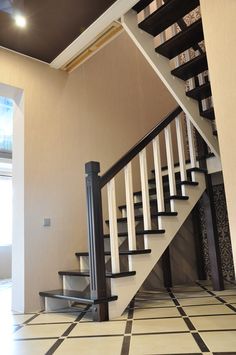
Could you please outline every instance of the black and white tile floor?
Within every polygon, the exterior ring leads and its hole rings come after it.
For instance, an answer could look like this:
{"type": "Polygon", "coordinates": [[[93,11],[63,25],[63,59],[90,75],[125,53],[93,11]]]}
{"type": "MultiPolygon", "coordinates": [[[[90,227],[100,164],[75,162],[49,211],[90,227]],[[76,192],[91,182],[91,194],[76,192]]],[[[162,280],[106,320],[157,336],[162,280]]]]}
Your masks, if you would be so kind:
{"type": "Polygon", "coordinates": [[[52,313],[12,314],[9,310],[10,288],[6,286],[0,289],[0,355],[30,355],[57,354],[68,355],[72,354],[87,355],[105,354],[110,355],[149,355],[153,354],[178,355],[186,354],[191,355],[236,355],[236,285],[227,283],[225,291],[214,292],[209,282],[201,282],[188,286],[180,286],[165,290],[139,292],[126,312],[120,318],[110,322],[98,323],[91,322],[90,313],[52,313]]]}

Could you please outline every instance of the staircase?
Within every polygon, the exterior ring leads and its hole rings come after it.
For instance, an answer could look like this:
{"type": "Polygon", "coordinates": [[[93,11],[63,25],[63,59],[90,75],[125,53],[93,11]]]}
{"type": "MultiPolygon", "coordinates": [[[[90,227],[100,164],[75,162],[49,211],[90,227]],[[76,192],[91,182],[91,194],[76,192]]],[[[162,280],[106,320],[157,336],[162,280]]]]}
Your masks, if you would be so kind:
{"type": "Polygon", "coordinates": [[[100,177],[100,163],[90,161],[86,166],[89,252],[75,252],[80,265],[78,270],[63,270],[58,272],[63,279],[63,289],[40,292],[40,296],[45,297],[45,310],[50,311],[70,306],[86,311],[90,309],[93,313],[94,320],[101,321],[115,318],[120,316],[139,289],[170,243],[206,189],[205,178],[208,170],[199,168],[194,131],[194,126],[203,138],[212,152],[218,157],[219,151],[215,125],[211,126],[215,118],[211,97],[211,88],[209,79],[206,54],[199,44],[204,39],[201,18],[188,26],[182,18],[199,5],[199,0],[168,0],[150,12],[151,0],[140,0],[123,18],[123,24],[126,30],[173,95],[180,106],[176,108],[159,123],[105,173],[100,177]],[[124,195],[125,203],[118,206],[116,198],[124,195]],[[178,56],[184,52],[188,60],[183,64],[178,56]],[[165,30],[170,30],[171,25],[173,37],[166,39],[165,30]],[[160,36],[160,42],[155,48],[153,37],[160,36]],[[108,219],[104,221],[102,210],[108,210],[108,219]],[[190,57],[189,48],[192,48],[196,56],[190,57]],[[107,191],[107,203],[103,197],[107,191]]]}
{"type": "Polygon", "coordinates": [[[188,17],[190,12],[199,9],[199,0],[166,0],[146,1],[144,0],[139,2],[127,13],[122,17],[122,23],[125,30],[171,93],[215,155],[220,157],[218,142],[216,138],[217,132],[214,110],[212,103],[210,82],[209,78],[207,58],[204,46],[204,37],[201,18],[187,25],[184,19],[188,17]]]}

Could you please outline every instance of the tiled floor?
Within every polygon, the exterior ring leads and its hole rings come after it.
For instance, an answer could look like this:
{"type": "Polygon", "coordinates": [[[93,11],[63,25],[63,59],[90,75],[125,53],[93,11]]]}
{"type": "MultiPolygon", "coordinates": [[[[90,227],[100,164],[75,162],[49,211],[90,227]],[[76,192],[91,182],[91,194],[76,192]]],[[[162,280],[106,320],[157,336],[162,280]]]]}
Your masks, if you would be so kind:
{"type": "Polygon", "coordinates": [[[183,355],[201,354],[210,355],[236,355],[236,285],[227,283],[225,292],[214,292],[209,282],[201,282],[191,286],[177,287],[165,290],[144,292],[139,292],[127,311],[118,319],[110,322],[98,323],[91,322],[90,313],[55,313],[11,314],[10,307],[11,288],[9,284],[0,285],[0,355],[42,355],[46,354],[77,355],[149,355],[153,354],[158,355],[183,355]]]}

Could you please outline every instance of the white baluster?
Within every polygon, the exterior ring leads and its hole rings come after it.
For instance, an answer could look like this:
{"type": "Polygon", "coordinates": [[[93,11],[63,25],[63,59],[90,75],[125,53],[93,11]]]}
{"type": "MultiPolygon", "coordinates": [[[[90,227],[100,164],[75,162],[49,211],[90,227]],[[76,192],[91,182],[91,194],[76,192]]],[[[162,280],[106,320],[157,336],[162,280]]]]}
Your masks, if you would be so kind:
{"type": "Polygon", "coordinates": [[[169,181],[170,196],[176,195],[176,185],[174,168],[173,149],[172,142],[171,131],[171,127],[169,124],[165,129],[164,131],[165,135],[166,150],[167,158],[168,171],[169,181]]]}
{"type": "Polygon", "coordinates": [[[186,181],[187,179],[185,156],[184,142],[183,137],[183,131],[182,127],[181,116],[177,116],[175,120],[176,126],[177,142],[178,148],[179,161],[180,167],[180,173],[181,181],[186,181]]]}
{"type": "Polygon", "coordinates": [[[135,226],[134,205],[133,189],[132,172],[132,167],[131,162],[124,168],[125,180],[126,201],[127,226],[128,234],[128,240],[129,250],[136,250],[136,237],[135,226]]]}
{"type": "MultiPolygon", "coordinates": [[[[196,153],[194,141],[193,126],[189,118],[187,116],[186,118],[187,128],[188,140],[189,148],[190,160],[191,168],[193,168],[197,167],[196,153]]],[[[195,174],[193,171],[191,175],[192,177],[192,181],[195,181],[196,179],[195,174]]]]}
{"type": "Polygon", "coordinates": [[[187,116],[186,118],[187,128],[188,140],[189,148],[190,158],[191,168],[195,168],[197,165],[196,156],[196,152],[195,148],[194,139],[193,126],[189,118],[187,116]]]}
{"type": "Polygon", "coordinates": [[[163,189],[162,173],[161,166],[160,146],[159,136],[158,138],[158,136],[152,141],[153,145],[153,152],[154,160],[155,176],[156,188],[157,202],[157,206],[158,212],[164,212],[165,210],[164,198],[163,189]]]}
{"type": "MultiPolygon", "coordinates": [[[[183,137],[183,131],[182,127],[181,116],[179,116],[175,118],[176,128],[177,140],[178,152],[180,168],[180,177],[181,181],[186,181],[187,179],[187,175],[186,168],[184,144],[183,137]]],[[[182,194],[183,196],[186,195],[186,189],[184,185],[182,185],[181,188],[182,194]]]]}
{"type": "Polygon", "coordinates": [[[118,237],[117,218],[116,203],[115,182],[114,177],[113,179],[109,181],[107,185],[108,199],[109,224],[110,236],[110,243],[111,257],[112,273],[119,273],[120,271],[119,250],[118,237]]]}
{"type": "Polygon", "coordinates": [[[149,194],[148,179],[147,166],[146,149],[144,149],[139,153],[140,167],[141,182],[142,198],[143,215],[144,223],[144,230],[151,230],[151,220],[150,207],[149,194]]]}
{"type": "MultiPolygon", "coordinates": [[[[160,143],[158,135],[152,142],[153,144],[153,155],[154,159],[155,179],[156,190],[157,202],[157,211],[160,212],[165,212],[164,194],[163,189],[162,171],[160,149],[160,143]]],[[[158,217],[158,228],[160,229],[164,228],[162,223],[163,221],[162,217],[158,217]]]]}

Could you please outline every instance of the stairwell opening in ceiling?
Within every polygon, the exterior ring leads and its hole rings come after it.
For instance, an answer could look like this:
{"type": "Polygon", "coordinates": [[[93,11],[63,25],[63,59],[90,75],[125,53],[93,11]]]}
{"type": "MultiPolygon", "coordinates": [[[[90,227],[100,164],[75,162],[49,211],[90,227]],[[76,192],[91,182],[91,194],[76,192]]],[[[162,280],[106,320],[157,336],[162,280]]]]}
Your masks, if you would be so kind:
{"type": "MultiPolygon", "coordinates": [[[[0,82],[0,192],[2,196],[0,206],[1,221],[0,224],[0,282],[6,290],[4,302],[6,302],[6,307],[10,307],[16,311],[23,311],[24,299],[24,95],[23,90],[0,82]],[[12,296],[8,287],[11,283],[5,280],[12,281],[12,296]]],[[[0,295],[4,296],[2,291],[0,295]]]]}

